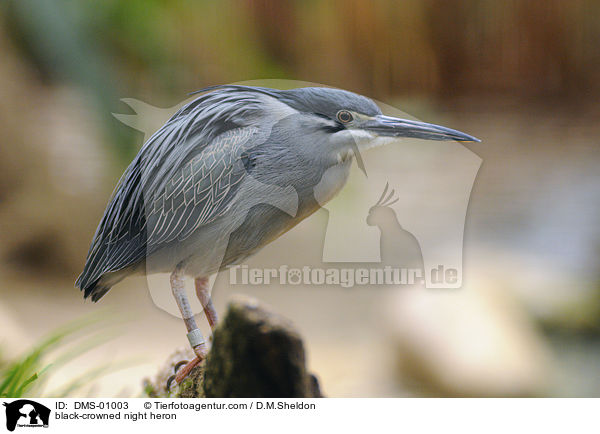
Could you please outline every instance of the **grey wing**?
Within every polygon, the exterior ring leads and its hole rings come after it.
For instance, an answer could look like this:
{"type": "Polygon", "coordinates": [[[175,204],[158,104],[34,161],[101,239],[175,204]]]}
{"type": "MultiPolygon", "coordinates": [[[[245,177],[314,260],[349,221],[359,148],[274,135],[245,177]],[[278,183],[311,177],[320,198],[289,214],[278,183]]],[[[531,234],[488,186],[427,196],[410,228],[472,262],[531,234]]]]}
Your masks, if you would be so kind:
{"type": "Polygon", "coordinates": [[[247,174],[242,160],[244,152],[258,131],[254,126],[230,130],[220,135],[198,154],[189,159],[158,191],[146,193],[147,241],[149,254],[172,241],[181,241],[189,237],[194,231],[218,218],[227,210],[237,189],[247,174]]]}
{"type": "Polygon", "coordinates": [[[101,297],[108,288],[95,288],[100,278],[106,273],[117,271],[138,263],[151,253],[172,241],[185,239],[203,225],[210,223],[224,213],[246,173],[241,157],[245,150],[257,136],[257,130],[254,126],[230,129],[218,135],[207,144],[202,144],[203,134],[191,134],[182,141],[180,131],[167,129],[159,130],[133,161],[124,174],[108,206],[95,234],[83,271],[75,284],[95,300],[101,297]],[[175,141],[177,146],[169,145],[175,141]]]}

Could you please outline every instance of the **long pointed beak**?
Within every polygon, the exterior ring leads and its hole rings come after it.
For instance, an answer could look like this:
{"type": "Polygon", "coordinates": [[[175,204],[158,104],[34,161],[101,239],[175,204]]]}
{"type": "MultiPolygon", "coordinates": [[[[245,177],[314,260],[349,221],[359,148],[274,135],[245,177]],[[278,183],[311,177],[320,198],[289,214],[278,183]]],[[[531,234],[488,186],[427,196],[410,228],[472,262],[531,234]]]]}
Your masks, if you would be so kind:
{"type": "Polygon", "coordinates": [[[364,123],[361,128],[381,136],[396,137],[407,137],[431,140],[453,140],[465,142],[480,142],[480,140],[474,137],[459,131],[433,124],[381,115],[379,115],[374,118],[364,123]]]}

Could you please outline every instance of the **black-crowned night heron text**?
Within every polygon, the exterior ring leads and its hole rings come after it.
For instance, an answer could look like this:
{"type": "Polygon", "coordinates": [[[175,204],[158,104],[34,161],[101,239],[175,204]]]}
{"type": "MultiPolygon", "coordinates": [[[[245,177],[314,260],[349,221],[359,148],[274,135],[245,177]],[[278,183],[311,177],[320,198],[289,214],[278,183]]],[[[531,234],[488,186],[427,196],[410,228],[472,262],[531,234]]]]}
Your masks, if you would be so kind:
{"type": "Polygon", "coordinates": [[[94,301],[98,301],[119,281],[134,273],[169,272],[172,291],[186,326],[190,343],[197,357],[178,372],[178,382],[206,356],[207,350],[203,336],[197,326],[184,289],[184,276],[195,279],[196,292],[212,330],[217,324],[217,315],[210,297],[207,278],[225,267],[242,261],[313,213],[340,191],[347,179],[352,160],[360,151],[404,137],[435,140],[479,141],[473,137],[458,131],[431,124],[385,116],[371,99],[347,91],[328,88],[302,88],[287,90],[229,85],[205,89],[205,93],[182,108],[147,141],[123,175],[107,207],[93,239],[84,269],[75,285],[94,301]],[[293,211],[287,212],[265,200],[258,200],[258,188],[243,188],[251,178],[258,185],[274,186],[283,191],[293,191],[293,211]],[[220,244],[227,246],[220,254],[214,254],[220,244]]]}

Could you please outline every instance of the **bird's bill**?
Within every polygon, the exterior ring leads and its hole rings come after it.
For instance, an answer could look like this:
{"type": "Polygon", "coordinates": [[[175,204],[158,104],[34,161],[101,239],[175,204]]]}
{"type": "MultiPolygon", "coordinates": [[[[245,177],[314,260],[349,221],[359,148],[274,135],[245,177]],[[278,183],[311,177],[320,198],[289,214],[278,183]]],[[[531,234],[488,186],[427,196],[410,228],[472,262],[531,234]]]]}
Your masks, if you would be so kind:
{"type": "Polygon", "coordinates": [[[480,140],[474,137],[459,131],[433,124],[381,115],[379,115],[366,122],[361,127],[366,130],[381,136],[394,137],[407,137],[431,140],[452,140],[464,142],[480,142],[480,140]]]}

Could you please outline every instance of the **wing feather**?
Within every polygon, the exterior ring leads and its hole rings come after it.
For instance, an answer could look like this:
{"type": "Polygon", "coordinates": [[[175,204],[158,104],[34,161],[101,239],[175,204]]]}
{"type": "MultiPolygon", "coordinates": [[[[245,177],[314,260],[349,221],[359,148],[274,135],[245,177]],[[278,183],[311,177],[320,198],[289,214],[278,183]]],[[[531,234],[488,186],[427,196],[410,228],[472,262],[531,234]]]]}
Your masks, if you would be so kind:
{"type": "Polygon", "coordinates": [[[273,101],[272,94],[263,89],[234,86],[225,86],[203,95],[182,108],[149,139],[126,170],[112,196],[94,236],[83,271],[75,284],[96,301],[109,290],[111,284],[98,282],[103,275],[138,264],[148,255],[172,242],[185,239],[203,226],[215,220],[225,212],[246,174],[242,159],[244,151],[264,139],[251,124],[263,114],[266,99],[273,101]]]}
{"type": "Polygon", "coordinates": [[[104,273],[116,271],[137,263],[147,256],[174,241],[184,240],[201,227],[213,221],[224,213],[245,173],[241,156],[258,130],[254,127],[240,127],[225,131],[215,137],[208,143],[203,143],[203,134],[185,135],[187,156],[183,161],[169,154],[182,151],[175,146],[169,146],[169,141],[184,137],[183,132],[161,131],[151,138],[153,146],[142,150],[124,174],[107,208],[93,240],[83,272],[75,284],[88,293],[104,273]],[[168,152],[157,150],[168,146],[168,152]],[[149,168],[152,173],[148,174],[142,167],[149,168]]]}

